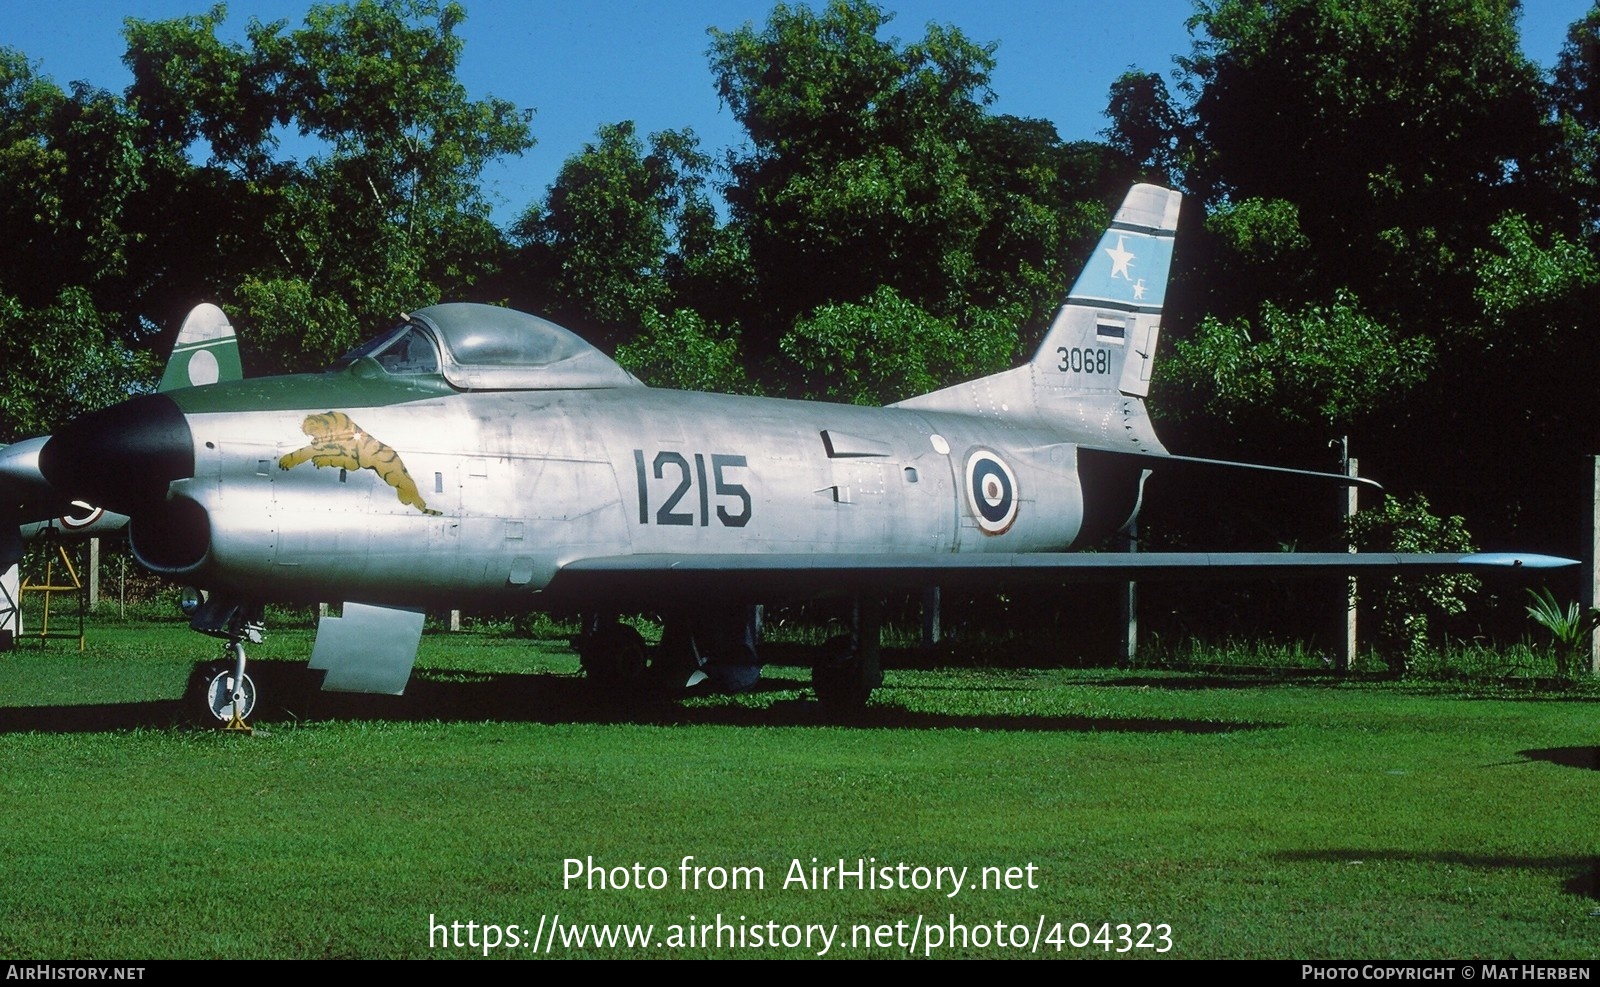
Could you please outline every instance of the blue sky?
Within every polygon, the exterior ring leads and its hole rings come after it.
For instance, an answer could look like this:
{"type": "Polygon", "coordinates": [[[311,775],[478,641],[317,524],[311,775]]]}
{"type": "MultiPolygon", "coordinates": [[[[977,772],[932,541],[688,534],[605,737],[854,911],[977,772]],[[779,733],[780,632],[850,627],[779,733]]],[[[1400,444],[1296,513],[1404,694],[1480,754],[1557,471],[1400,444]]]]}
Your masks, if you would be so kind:
{"type": "MultiPolygon", "coordinates": [[[[643,133],[691,126],[710,152],[737,144],[742,134],[717,97],[706,59],[709,27],[731,30],[749,21],[761,25],[774,4],[763,0],[463,0],[469,17],[459,32],[466,42],[460,77],[474,96],[494,95],[535,111],[532,127],[539,144],[521,158],[492,165],[484,180],[497,222],[508,224],[543,193],[567,157],[579,151],[601,124],[632,119],[643,133]]],[[[1093,139],[1105,125],[1103,113],[1110,83],[1129,67],[1170,74],[1173,56],[1189,52],[1191,41],[1184,23],[1193,10],[1189,0],[1125,0],[1119,3],[1074,3],[1063,0],[885,0],[886,9],[898,12],[889,33],[907,40],[920,37],[929,21],[956,25],[973,41],[1000,43],[992,83],[998,112],[1050,120],[1064,139],[1093,139]]],[[[0,44],[20,49],[59,85],[78,80],[119,92],[132,80],[121,63],[123,18],[159,20],[207,10],[210,0],[57,0],[50,2],[7,1],[0,33],[0,44]]],[[[1561,48],[1567,27],[1589,9],[1591,0],[1531,0],[1521,16],[1525,52],[1548,68],[1561,48]]],[[[224,34],[238,38],[250,19],[301,21],[310,0],[237,0],[229,5],[224,34]]]]}

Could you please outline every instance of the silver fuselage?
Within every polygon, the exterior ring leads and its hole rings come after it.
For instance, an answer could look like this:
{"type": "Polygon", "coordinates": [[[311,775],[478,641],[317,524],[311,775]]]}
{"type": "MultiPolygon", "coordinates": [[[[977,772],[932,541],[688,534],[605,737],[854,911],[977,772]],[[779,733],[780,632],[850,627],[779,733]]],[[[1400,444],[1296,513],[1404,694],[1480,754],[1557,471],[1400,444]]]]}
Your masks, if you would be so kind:
{"type": "Polygon", "coordinates": [[[638,386],[582,390],[453,393],[367,406],[335,405],[341,375],[329,374],[327,401],[271,410],[201,410],[219,403],[215,394],[187,415],[194,442],[195,476],[172,483],[171,496],[195,502],[208,523],[204,553],[189,559],[150,549],[151,533],[135,520],[133,549],[150,567],[208,588],[264,599],[359,600],[411,606],[540,606],[538,595],[562,566],[580,559],[634,555],[1031,552],[1069,549],[1081,532],[1084,513],[1074,437],[1060,430],[954,414],[664,391],[638,386]],[[425,502],[427,512],[401,500],[377,470],[280,464],[305,442],[302,420],[335,407],[397,455],[425,502]],[[1001,456],[1014,473],[1015,518],[1003,531],[987,532],[964,503],[967,461],[982,449],[1001,456]]]}

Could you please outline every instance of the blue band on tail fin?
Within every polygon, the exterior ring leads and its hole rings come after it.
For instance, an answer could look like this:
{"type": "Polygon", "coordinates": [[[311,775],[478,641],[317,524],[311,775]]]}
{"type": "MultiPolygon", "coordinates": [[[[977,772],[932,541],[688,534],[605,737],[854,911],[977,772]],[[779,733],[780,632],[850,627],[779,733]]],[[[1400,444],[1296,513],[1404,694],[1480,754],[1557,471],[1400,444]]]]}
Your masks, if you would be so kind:
{"type": "Polygon", "coordinates": [[[1159,310],[1163,304],[1173,247],[1173,239],[1170,233],[1153,233],[1124,229],[1114,225],[1107,230],[1067,297],[1069,302],[1138,312],[1159,310]]]}

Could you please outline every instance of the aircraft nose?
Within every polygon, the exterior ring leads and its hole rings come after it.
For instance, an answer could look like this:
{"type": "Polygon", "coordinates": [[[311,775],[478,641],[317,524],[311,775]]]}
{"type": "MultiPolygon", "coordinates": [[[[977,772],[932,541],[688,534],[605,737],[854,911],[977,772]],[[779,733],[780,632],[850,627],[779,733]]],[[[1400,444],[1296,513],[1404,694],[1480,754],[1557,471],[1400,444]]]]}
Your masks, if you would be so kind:
{"type": "Polygon", "coordinates": [[[61,501],[54,493],[38,466],[39,453],[46,440],[45,436],[23,440],[0,449],[0,497],[5,498],[0,504],[0,511],[14,511],[29,520],[38,520],[53,513],[61,501]],[[42,508],[41,513],[33,508],[42,508]]]}
{"type": "Polygon", "coordinates": [[[39,452],[39,468],[51,485],[70,497],[130,515],[145,507],[164,502],[169,482],[194,475],[193,439],[186,417],[172,400],[161,393],[141,396],[78,418],[55,433],[39,452]]]}

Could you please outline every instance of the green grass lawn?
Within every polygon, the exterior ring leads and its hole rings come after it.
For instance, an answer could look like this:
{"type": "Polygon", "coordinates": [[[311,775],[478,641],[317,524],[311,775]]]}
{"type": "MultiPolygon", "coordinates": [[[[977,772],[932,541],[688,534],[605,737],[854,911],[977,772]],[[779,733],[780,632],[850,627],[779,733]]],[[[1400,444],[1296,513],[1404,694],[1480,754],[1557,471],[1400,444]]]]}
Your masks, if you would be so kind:
{"type": "MultiPolygon", "coordinates": [[[[87,653],[60,642],[0,656],[0,955],[39,958],[479,956],[482,949],[429,947],[429,921],[515,926],[524,942],[542,922],[653,924],[652,947],[554,945],[549,956],[807,956],[821,948],[752,946],[786,925],[835,928],[828,956],[906,955],[905,948],[850,944],[857,925],[902,941],[915,924],[966,927],[968,943],[942,944],[933,956],[1022,956],[1033,948],[996,945],[971,928],[1080,940],[1106,923],[1166,924],[1175,957],[1589,958],[1600,952],[1600,709],[1593,689],[1533,694],[1283,676],[997,668],[955,663],[893,669],[868,710],[840,720],[822,714],[800,667],[769,666],[765,688],[751,695],[615,708],[589,695],[564,647],[479,634],[428,634],[407,697],[331,697],[306,691],[292,660],[309,654],[309,632],[280,632],[252,653],[265,707],[252,738],[189,725],[180,699],[193,662],[214,656],[214,644],[177,626],[92,627],[87,653]],[[966,869],[964,889],[784,887],[794,861],[966,869]],[[565,860],[590,860],[604,868],[661,867],[665,889],[564,886],[565,860]],[[695,865],[764,878],[764,888],[682,889],[682,858],[695,865]],[[720,917],[746,945],[662,945],[720,917]],[[1032,869],[1034,887],[977,887],[983,867],[1032,869]]],[[[532,955],[535,947],[500,947],[491,956],[532,955]]],[[[1058,954],[1107,956],[1099,944],[1058,954]]]]}

